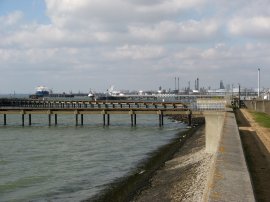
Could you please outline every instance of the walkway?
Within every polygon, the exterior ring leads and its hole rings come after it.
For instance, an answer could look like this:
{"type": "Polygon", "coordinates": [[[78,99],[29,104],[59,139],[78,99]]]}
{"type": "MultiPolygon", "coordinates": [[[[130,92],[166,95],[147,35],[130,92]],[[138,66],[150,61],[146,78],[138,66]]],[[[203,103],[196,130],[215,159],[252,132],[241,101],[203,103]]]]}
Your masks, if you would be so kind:
{"type": "Polygon", "coordinates": [[[236,123],[235,116],[233,112],[228,112],[225,119],[223,131],[218,149],[216,156],[214,167],[210,180],[207,201],[215,202],[226,201],[236,201],[251,202],[255,201],[254,195],[249,174],[244,155],[241,142],[237,124],[236,123]]]}

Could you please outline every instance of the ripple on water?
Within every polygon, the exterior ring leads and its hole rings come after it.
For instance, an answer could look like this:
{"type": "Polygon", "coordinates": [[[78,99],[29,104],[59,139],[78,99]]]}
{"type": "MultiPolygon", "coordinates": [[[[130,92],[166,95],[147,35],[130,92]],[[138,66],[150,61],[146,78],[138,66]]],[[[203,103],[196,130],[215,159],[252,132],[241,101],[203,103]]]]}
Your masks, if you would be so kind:
{"type": "Polygon", "coordinates": [[[162,129],[157,126],[157,116],[138,118],[138,127],[130,127],[130,118],[126,119],[127,116],[112,116],[110,127],[104,127],[100,125],[93,125],[97,123],[100,124],[102,119],[97,120],[97,116],[89,117],[84,116],[86,125],[82,127],[74,127],[74,117],[59,116],[59,126],[46,127],[47,119],[36,115],[32,117],[34,125],[30,127],[13,127],[20,122],[20,116],[9,118],[10,126],[1,128],[0,133],[0,164],[1,168],[0,177],[0,195],[2,201],[45,201],[49,200],[56,201],[77,201],[91,197],[105,187],[114,180],[126,174],[151,152],[160,146],[170,141],[183,126],[176,123],[172,123],[167,120],[165,125],[162,129]],[[114,124],[119,122],[124,124],[114,124]]]}

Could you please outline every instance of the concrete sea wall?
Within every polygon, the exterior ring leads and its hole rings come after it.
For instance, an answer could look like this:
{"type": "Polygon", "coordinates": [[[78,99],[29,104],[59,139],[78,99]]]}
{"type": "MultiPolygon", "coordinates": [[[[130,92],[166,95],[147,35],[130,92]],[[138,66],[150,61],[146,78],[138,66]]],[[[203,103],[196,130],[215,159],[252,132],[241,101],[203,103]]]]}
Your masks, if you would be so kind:
{"type": "Polygon", "coordinates": [[[236,121],[235,116],[233,112],[227,112],[225,117],[222,132],[219,141],[217,150],[215,156],[214,164],[212,168],[211,174],[208,179],[208,185],[207,190],[205,196],[205,201],[209,201],[213,202],[220,201],[248,201],[252,202],[255,201],[252,185],[249,173],[244,155],[239,133],[238,127],[236,121]]]}
{"type": "Polygon", "coordinates": [[[270,101],[268,100],[245,100],[244,102],[247,108],[258,112],[262,112],[266,113],[270,115],[270,101]]]}

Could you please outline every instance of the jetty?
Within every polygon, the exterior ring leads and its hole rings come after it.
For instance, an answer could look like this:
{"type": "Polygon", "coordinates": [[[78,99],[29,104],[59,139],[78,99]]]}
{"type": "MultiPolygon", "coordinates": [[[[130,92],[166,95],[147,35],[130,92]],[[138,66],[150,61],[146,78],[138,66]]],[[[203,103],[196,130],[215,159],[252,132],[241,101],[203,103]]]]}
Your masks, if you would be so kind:
{"type": "Polygon", "coordinates": [[[41,114],[48,115],[48,125],[50,126],[52,123],[52,116],[54,116],[54,124],[57,125],[58,121],[58,115],[63,115],[70,114],[75,116],[75,126],[79,125],[79,115],[80,117],[80,125],[83,125],[84,121],[84,115],[91,114],[102,115],[103,125],[110,125],[110,115],[119,114],[125,114],[130,115],[131,119],[131,125],[136,127],[137,121],[137,114],[144,115],[158,115],[159,125],[160,126],[164,125],[164,116],[169,115],[178,115],[176,114],[186,115],[189,119],[189,125],[191,124],[191,120],[192,112],[187,105],[179,102],[157,102],[135,101],[96,101],[74,100],[46,100],[24,99],[0,99],[0,114],[3,114],[3,124],[7,126],[7,115],[12,114],[16,114],[21,115],[22,121],[22,126],[26,125],[25,124],[25,115],[28,115],[28,124],[31,125],[32,123],[32,114],[41,114]]]}

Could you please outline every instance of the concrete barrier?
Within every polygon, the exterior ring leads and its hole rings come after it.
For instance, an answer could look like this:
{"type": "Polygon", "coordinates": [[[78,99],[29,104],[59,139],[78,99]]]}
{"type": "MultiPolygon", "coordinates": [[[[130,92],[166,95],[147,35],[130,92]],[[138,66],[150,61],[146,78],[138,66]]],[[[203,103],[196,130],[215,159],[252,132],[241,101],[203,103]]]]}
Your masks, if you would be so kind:
{"type": "Polygon", "coordinates": [[[258,112],[262,112],[266,113],[270,115],[270,101],[268,100],[244,100],[244,103],[247,108],[251,110],[253,110],[258,112]]]}
{"type": "Polygon", "coordinates": [[[222,131],[224,122],[225,112],[213,111],[205,111],[204,113],[206,125],[206,152],[209,153],[215,154],[217,150],[219,144],[220,138],[222,131]]]}
{"type": "Polygon", "coordinates": [[[236,201],[251,202],[255,201],[253,190],[243,151],[238,128],[234,114],[231,112],[227,112],[225,118],[224,125],[221,136],[217,151],[215,155],[215,162],[212,168],[212,173],[209,177],[209,182],[206,194],[205,195],[205,201],[236,201]]]}

